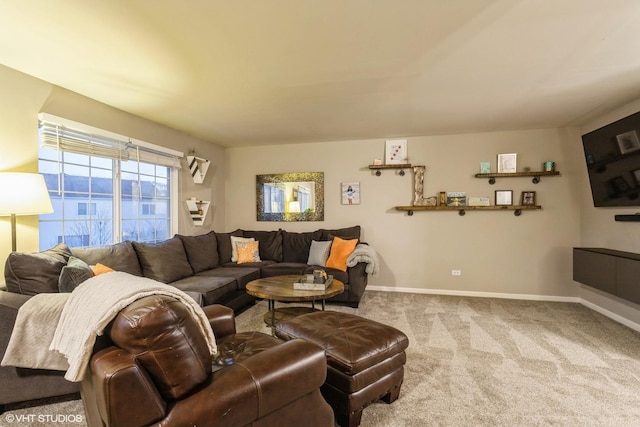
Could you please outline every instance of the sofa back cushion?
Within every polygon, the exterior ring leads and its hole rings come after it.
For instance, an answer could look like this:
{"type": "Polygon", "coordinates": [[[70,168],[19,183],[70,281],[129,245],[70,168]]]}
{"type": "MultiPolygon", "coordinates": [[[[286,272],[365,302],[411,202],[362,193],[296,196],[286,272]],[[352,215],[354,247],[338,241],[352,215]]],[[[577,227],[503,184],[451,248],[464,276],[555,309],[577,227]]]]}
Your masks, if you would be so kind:
{"type": "Polygon", "coordinates": [[[306,263],[308,260],[312,240],[320,240],[321,234],[321,230],[317,230],[312,232],[289,232],[282,229],[283,241],[283,262],[289,262],[306,263]]]}
{"type": "Polygon", "coordinates": [[[244,232],[240,229],[235,230],[235,231],[227,233],[215,233],[217,241],[218,248],[219,264],[223,264],[231,262],[232,254],[231,236],[243,237],[244,232]]]}
{"type": "Polygon", "coordinates": [[[126,241],[115,244],[100,246],[71,248],[72,255],[82,260],[90,265],[94,265],[101,264],[111,268],[115,271],[119,271],[142,277],[142,271],[137,254],[134,249],[131,241],[126,241]]]}
{"type": "Polygon", "coordinates": [[[58,284],[60,273],[71,255],[69,247],[65,244],[59,244],[52,248],[38,253],[26,253],[14,252],[10,253],[5,263],[5,279],[7,291],[28,295],[35,295],[41,293],[54,293],[58,292],[58,284]]]}
{"type": "Polygon", "coordinates": [[[206,234],[195,236],[188,236],[178,235],[184,246],[188,260],[192,268],[194,273],[197,273],[215,268],[219,265],[219,259],[217,245],[217,240],[215,232],[212,231],[206,234]]]}
{"type": "Polygon", "coordinates": [[[113,321],[108,332],[115,345],[133,355],[139,363],[143,366],[164,399],[170,401],[179,399],[191,392],[207,380],[211,372],[211,357],[205,336],[200,326],[184,304],[173,298],[166,296],[154,295],[139,299],[120,311],[113,321]]]}
{"type": "Polygon", "coordinates": [[[261,260],[270,260],[278,262],[283,262],[283,241],[282,230],[275,231],[244,231],[244,238],[253,238],[259,242],[259,254],[261,260]]]}
{"type": "Polygon", "coordinates": [[[319,240],[329,241],[333,240],[333,237],[338,237],[345,240],[360,239],[361,235],[361,228],[358,224],[357,226],[348,227],[339,229],[321,229],[321,239],[319,240]]]}
{"type": "Polygon", "coordinates": [[[193,271],[188,261],[186,253],[181,239],[177,237],[172,238],[156,244],[148,244],[137,242],[133,242],[134,248],[138,256],[142,270],[143,276],[149,278],[165,283],[170,283],[192,275],[193,271]]]}

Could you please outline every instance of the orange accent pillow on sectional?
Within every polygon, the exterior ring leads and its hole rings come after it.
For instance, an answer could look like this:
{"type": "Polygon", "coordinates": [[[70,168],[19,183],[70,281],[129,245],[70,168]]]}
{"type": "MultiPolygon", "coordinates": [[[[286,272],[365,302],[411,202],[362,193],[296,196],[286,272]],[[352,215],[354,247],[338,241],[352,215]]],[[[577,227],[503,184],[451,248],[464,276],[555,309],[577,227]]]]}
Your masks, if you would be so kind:
{"type": "Polygon", "coordinates": [[[346,271],[347,267],[346,263],[349,256],[354,250],[358,242],[359,239],[345,240],[338,237],[334,237],[329,257],[325,265],[328,267],[334,268],[342,271],[346,271]]]}
{"type": "Polygon", "coordinates": [[[109,267],[104,265],[100,263],[97,263],[93,268],[94,275],[105,274],[103,273],[113,272],[114,270],[109,267]]]}

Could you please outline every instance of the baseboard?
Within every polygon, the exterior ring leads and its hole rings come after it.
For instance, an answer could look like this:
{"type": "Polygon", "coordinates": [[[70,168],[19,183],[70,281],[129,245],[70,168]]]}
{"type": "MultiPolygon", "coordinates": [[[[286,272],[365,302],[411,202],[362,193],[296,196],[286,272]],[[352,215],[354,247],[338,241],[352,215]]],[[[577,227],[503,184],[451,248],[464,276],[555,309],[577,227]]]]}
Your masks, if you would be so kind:
{"type": "Polygon", "coordinates": [[[638,332],[640,332],[640,324],[639,324],[595,304],[580,297],[551,296],[528,294],[513,294],[469,291],[433,289],[373,286],[367,286],[367,290],[386,292],[411,293],[421,294],[442,295],[469,297],[512,299],[558,302],[565,302],[578,303],[638,332]]]}
{"type": "Polygon", "coordinates": [[[552,296],[529,294],[514,294],[472,291],[449,290],[437,289],[411,288],[377,286],[367,286],[367,290],[386,292],[413,293],[422,294],[444,295],[489,298],[514,299],[540,301],[565,302],[580,303],[582,298],[576,297],[552,296]]]}

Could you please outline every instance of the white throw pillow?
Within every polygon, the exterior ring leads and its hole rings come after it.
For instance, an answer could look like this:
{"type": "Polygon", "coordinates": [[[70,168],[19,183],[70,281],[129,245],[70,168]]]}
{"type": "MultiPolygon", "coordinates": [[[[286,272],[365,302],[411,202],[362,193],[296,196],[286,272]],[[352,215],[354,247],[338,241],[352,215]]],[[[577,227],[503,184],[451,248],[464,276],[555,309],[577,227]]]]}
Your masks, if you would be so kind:
{"type": "Polygon", "coordinates": [[[253,238],[247,238],[232,236],[230,236],[232,249],[232,254],[231,261],[233,262],[237,262],[238,258],[237,245],[238,242],[248,242],[255,241],[255,239],[253,238]]]}
{"type": "Polygon", "coordinates": [[[307,264],[312,265],[325,266],[330,253],[332,241],[318,241],[312,240],[307,264]]]}

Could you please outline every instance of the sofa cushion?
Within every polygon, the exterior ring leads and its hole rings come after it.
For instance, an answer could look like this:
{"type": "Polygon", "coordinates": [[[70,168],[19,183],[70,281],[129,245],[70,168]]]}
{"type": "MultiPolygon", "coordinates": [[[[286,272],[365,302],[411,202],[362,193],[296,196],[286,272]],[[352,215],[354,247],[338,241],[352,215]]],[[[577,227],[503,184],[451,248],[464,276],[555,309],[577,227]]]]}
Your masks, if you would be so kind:
{"type": "Polygon", "coordinates": [[[142,269],[143,276],[165,283],[170,283],[192,275],[193,271],[188,261],[184,247],[180,238],[174,237],[159,243],[151,244],[133,242],[134,249],[138,255],[142,269]]]}
{"type": "Polygon", "coordinates": [[[330,253],[332,241],[318,241],[314,240],[311,244],[309,256],[307,263],[310,265],[325,266],[330,253]]]}
{"type": "Polygon", "coordinates": [[[237,282],[234,278],[221,276],[217,277],[209,277],[197,275],[181,279],[170,284],[187,293],[191,293],[199,294],[205,306],[220,302],[227,295],[235,291],[238,287],[237,282]]]}
{"type": "Polygon", "coordinates": [[[284,230],[282,231],[283,237],[283,262],[306,263],[308,259],[311,243],[314,240],[321,240],[322,231],[318,230],[311,232],[288,232],[284,230]]]}
{"type": "Polygon", "coordinates": [[[64,293],[72,292],[79,284],[94,276],[94,273],[92,269],[87,263],[80,259],[70,255],[67,265],[62,268],[59,278],[58,285],[59,292],[64,293]]]}
{"type": "Polygon", "coordinates": [[[338,229],[321,229],[321,238],[318,240],[325,240],[323,241],[333,240],[333,237],[339,237],[345,240],[360,239],[361,235],[361,226],[356,226],[338,229]]]}
{"type": "Polygon", "coordinates": [[[358,242],[358,239],[345,240],[338,237],[334,237],[331,247],[329,258],[328,258],[325,266],[335,268],[342,271],[347,271],[347,259],[354,250],[358,242]]]}
{"type": "Polygon", "coordinates": [[[196,275],[200,277],[218,277],[231,278],[236,281],[238,290],[243,290],[248,282],[258,279],[261,277],[260,269],[249,267],[239,267],[221,267],[211,270],[204,271],[196,275]]]}
{"type": "Polygon", "coordinates": [[[217,240],[215,232],[212,231],[204,235],[190,236],[176,235],[182,240],[187,256],[189,263],[190,263],[194,273],[196,273],[217,267],[219,265],[219,261],[217,245],[217,240]]]}
{"type": "Polygon", "coordinates": [[[283,275],[302,275],[303,271],[308,267],[307,264],[303,263],[281,262],[283,263],[275,263],[261,268],[262,277],[271,277],[283,275]]]}
{"type": "Polygon", "coordinates": [[[234,231],[227,233],[215,233],[217,242],[218,250],[219,264],[231,262],[232,252],[231,240],[230,237],[232,236],[243,237],[244,230],[238,229],[234,231]]]}
{"type": "Polygon", "coordinates": [[[58,292],[58,281],[62,268],[66,265],[71,253],[69,247],[65,244],[59,244],[52,248],[38,253],[28,253],[12,252],[8,257],[5,264],[5,278],[7,291],[28,295],[33,295],[41,293],[53,293],[58,292]]]}
{"type": "Polygon", "coordinates": [[[138,276],[142,276],[142,270],[138,258],[131,241],[125,241],[116,244],[90,247],[79,247],[71,249],[72,255],[82,260],[90,265],[96,265],[100,263],[109,267],[116,271],[121,271],[138,276]]]}
{"type": "Polygon", "coordinates": [[[276,231],[244,231],[244,237],[253,238],[259,242],[260,258],[263,260],[272,260],[280,263],[283,259],[283,234],[281,229],[276,231]]]}

